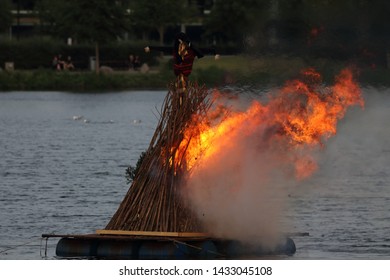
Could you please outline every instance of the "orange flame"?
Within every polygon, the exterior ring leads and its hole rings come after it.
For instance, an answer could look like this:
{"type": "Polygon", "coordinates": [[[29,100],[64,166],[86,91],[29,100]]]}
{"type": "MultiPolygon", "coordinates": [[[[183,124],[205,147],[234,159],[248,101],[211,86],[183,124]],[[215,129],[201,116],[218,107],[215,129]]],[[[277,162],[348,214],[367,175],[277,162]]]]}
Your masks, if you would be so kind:
{"type": "Polygon", "coordinates": [[[273,145],[283,145],[286,149],[295,151],[289,160],[294,167],[296,178],[301,179],[311,175],[317,168],[316,161],[309,156],[297,151],[302,147],[314,148],[323,145],[323,141],[336,134],[337,130],[337,121],[345,116],[347,108],[354,105],[365,106],[359,87],[354,81],[351,71],[347,69],[342,71],[336,78],[336,82],[334,86],[326,88],[321,83],[321,76],[313,69],[307,69],[303,74],[303,78],[287,82],[283,88],[275,95],[271,95],[267,103],[262,103],[258,101],[253,101],[250,107],[245,111],[233,111],[215,101],[217,105],[215,110],[210,112],[207,117],[194,116],[192,122],[185,131],[184,138],[176,152],[175,158],[181,163],[185,162],[185,167],[190,173],[199,166],[206,165],[222,152],[231,149],[236,149],[236,138],[255,139],[258,149],[272,149],[273,145]]]}

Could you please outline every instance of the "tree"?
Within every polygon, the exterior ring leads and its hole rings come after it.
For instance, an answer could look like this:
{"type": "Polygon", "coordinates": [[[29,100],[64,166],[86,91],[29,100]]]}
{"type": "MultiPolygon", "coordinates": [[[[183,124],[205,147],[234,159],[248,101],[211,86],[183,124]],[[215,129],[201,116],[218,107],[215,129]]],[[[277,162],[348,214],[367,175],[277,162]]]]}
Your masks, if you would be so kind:
{"type": "Polygon", "coordinates": [[[12,23],[11,4],[9,0],[1,0],[0,3],[0,32],[7,31],[11,25],[12,23]]]}
{"type": "Polygon", "coordinates": [[[12,0],[12,4],[13,3],[15,7],[19,6],[21,10],[33,10],[36,2],[38,1],[36,0],[12,0]]]}
{"type": "Polygon", "coordinates": [[[317,43],[321,47],[325,46],[329,48],[338,48],[344,50],[344,52],[351,54],[355,52],[366,52],[357,54],[360,56],[367,55],[367,52],[374,52],[378,59],[384,61],[385,52],[390,39],[389,33],[390,23],[390,2],[381,0],[346,0],[342,1],[334,0],[321,0],[317,1],[305,0],[301,0],[306,10],[303,17],[313,29],[320,27],[321,33],[315,32],[316,37],[313,41],[317,43]]]}
{"type": "Polygon", "coordinates": [[[109,42],[122,36],[125,31],[128,30],[128,24],[126,16],[126,9],[122,5],[124,1],[98,0],[41,0],[40,13],[43,21],[49,25],[53,35],[62,38],[71,38],[78,42],[86,42],[95,43],[96,47],[96,71],[99,72],[99,44],[109,42]]]}
{"type": "Polygon", "coordinates": [[[156,0],[152,1],[138,0],[133,0],[130,6],[131,10],[130,18],[132,22],[138,27],[143,29],[145,34],[155,29],[157,30],[159,34],[160,44],[163,44],[164,40],[164,34],[167,27],[173,25],[177,24],[182,23],[189,14],[189,12],[192,10],[187,7],[187,1],[165,0],[156,0]]]}
{"type": "Polygon", "coordinates": [[[221,38],[227,41],[237,42],[237,41],[241,42],[245,37],[254,35],[256,33],[262,32],[264,22],[267,20],[268,16],[267,16],[269,0],[227,0],[221,1],[215,1],[208,19],[204,22],[209,33],[218,34],[221,38]]]}

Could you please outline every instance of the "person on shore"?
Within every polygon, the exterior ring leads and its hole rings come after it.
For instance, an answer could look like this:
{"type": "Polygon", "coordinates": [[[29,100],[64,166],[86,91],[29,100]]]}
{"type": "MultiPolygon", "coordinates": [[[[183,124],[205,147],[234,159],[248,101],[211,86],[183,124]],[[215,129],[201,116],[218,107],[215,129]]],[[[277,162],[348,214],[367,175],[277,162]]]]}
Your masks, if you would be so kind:
{"type": "Polygon", "coordinates": [[[128,63],[129,71],[132,70],[134,70],[134,55],[132,54],[130,54],[128,58],[128,63]]]}
{"type": "Polygon", "coordinates": [[[64,70],[74,70],[75,68],[74,64],[73,64],[71,56],[68,56],[66,60],[63,65],[64,70]]]}
{"type": "Polygon", "coordinates": [[[52,60],[52,66],[54,70],[58,70],[58,57],[59,56],[55,55],[52,60]]]}
{"type": "Polygon", "coordinates": [[[53,60],[52,61],[52,66],[55,70],[60,71],[64,69],[64,67],[65,61],[63,61],[62,56],[61,54],[54,56],[53,60]]]}
{"type": "Polygon", "coordinates": [[[140,57],[137,55],[136,55],[133,62],[133,66],[134,70],[138,71],[140,69],[141,65],[140,57]]]}

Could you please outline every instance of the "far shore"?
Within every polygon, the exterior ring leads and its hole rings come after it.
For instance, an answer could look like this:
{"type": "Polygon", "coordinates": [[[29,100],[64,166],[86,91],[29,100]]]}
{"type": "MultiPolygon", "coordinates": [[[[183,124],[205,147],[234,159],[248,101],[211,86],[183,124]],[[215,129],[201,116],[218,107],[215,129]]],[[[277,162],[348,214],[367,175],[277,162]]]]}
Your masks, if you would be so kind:
{"type": "MultiPolygon", "coordinates": [[[[261,57],[255,58],[241,55],[235,56],[223,56],[216,61],[211,55],[195,61],[191,79],[210,87],[217,87],[226,85],[243,86],[251,85],[262,87],[272,85],[280,85],[291,79],[296,78],[302,70],[313,67],[322,75],[324,83],[332,83],[335,76],[342,69],[348,67],[353,68],[356,75],[356,79],[362,86],[385,87],[390,87],[390,69],[351,65],[347,62],[319,59],[310,60],[310,65],[306,60],[299,57],[288,57],[284,56],[276,57],[261,57]]],[[[169,57],[165,57],[158,66],[146,67],[137,71],[124,69],[112,69],[103,65],[99,74],[92,70],[58,71],[51,69],[22,70],[17,68],[9,71],[0,70],[0,91],[61,91],[82,92],[138,90],[162,90],[167,89],[168,84],[175,79],[173,72],[169,65],[169,57]]]]}

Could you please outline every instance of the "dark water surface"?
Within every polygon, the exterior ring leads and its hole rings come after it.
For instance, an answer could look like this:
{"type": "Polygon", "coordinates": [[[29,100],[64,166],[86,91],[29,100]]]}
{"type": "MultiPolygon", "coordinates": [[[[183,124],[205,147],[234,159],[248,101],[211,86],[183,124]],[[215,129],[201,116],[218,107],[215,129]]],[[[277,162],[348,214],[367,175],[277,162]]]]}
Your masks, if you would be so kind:
{"type": "MultiPolygon", "coordinates": [[[[58,92],[16,92],[0,93],[0,259],[41,259],[40,237],[44,233],[71,234],[91,233],[106,226],[128,189],[125,176],[126,166],[135,164],[141,152],[147,148],[158,121],[158,113],[165,95],[166,91],[134,91],[117,93],[77,94],[58,92]]],[[[293,237],[298,251],[291,259],[390,259],[390,90],[368,88],[363,90],[366,101],[365,111],[354,108],[339,125],[337,136],[328,141],[319,162],[320,169],[312,178],[298,186],[289,198],[287,218],[294,232],[306,232],[310,235],[293,237]]],[[[49,240],[47,258],[54,258],[57,239],[49,240]]]]}

